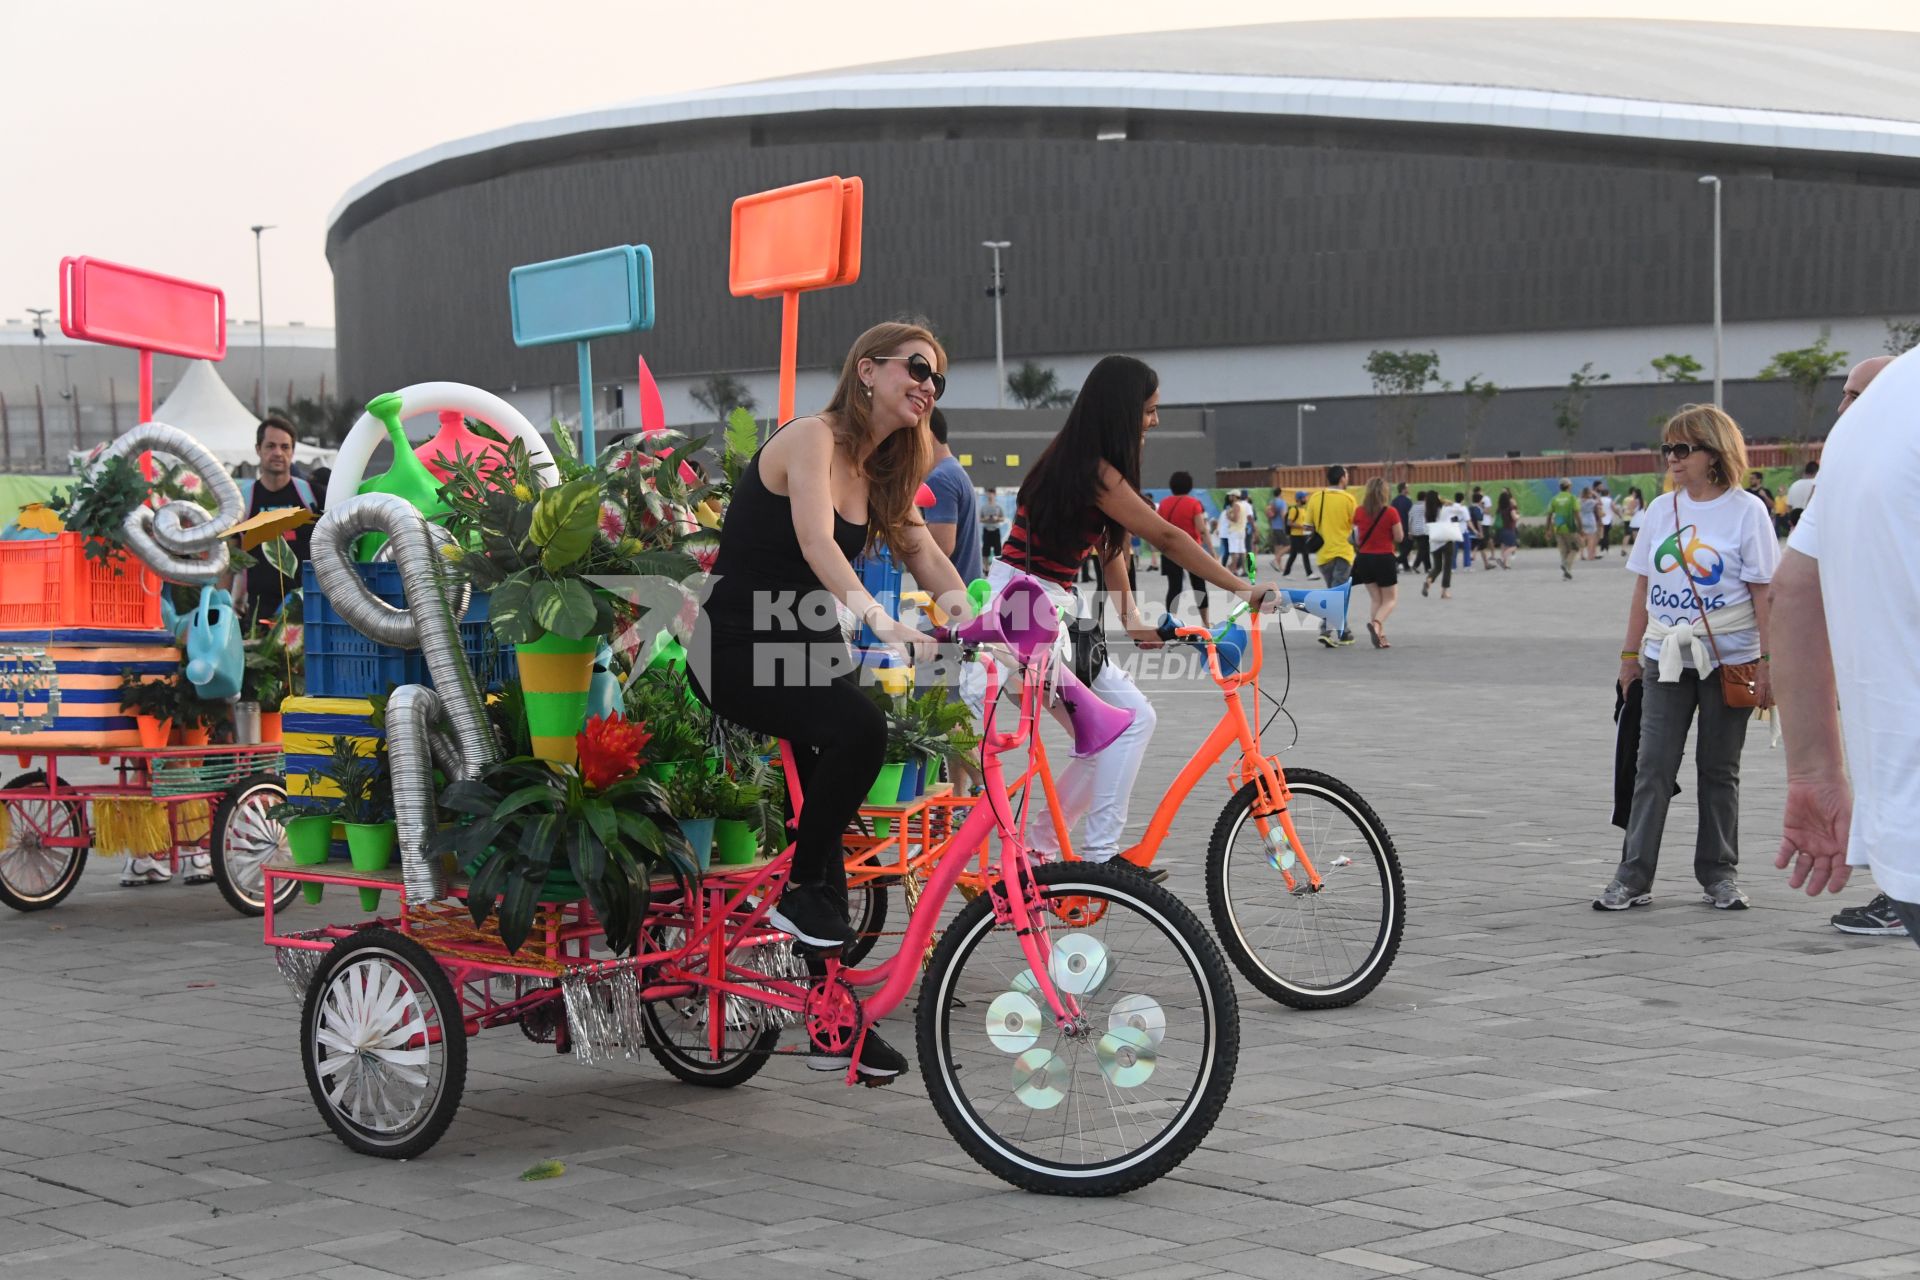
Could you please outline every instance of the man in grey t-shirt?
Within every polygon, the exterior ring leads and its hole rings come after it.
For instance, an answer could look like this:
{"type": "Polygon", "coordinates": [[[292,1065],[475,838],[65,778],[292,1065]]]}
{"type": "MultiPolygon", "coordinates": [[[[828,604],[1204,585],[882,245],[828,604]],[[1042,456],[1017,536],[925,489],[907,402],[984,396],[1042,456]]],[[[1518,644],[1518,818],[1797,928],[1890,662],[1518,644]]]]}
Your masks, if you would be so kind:
{"type": "Polygon", "coordinates": [[[948,447],[947,425],[943,412],[936,406],[931,413],[930,426],[935,442],[935,464],[924,480],[935,496],[935,504],[923,513],[930,533],[943,553],[949,557],[963,582],[969,583],[982,577],[982,545],[978,522],[977,495],[970,477],[948,447]]]}

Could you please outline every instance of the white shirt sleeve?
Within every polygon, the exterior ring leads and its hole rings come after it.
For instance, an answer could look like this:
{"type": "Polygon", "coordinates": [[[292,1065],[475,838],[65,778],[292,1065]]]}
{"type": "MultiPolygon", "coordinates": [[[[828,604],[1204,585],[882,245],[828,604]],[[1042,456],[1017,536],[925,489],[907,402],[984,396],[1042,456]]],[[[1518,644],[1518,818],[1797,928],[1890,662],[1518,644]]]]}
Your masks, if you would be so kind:
{"type": "Polygon", "coordinates": [[[1819,509],[1819,493],[1817,489],[1814,496],[1803,511],[1788,540],[1788,547],[1815,560],[1819,560],[1817,517],[1819,509]]]}
{"type": "Polygon", "coordinates": [[[1749,583],[1770,583],[1778,567],[1780,556],[1779,541],[1774,528],[1773,518],[1764,501],[1756,499],[1750,506],[1742,523],[1741,546],[1742,579],[1749,583]]]}

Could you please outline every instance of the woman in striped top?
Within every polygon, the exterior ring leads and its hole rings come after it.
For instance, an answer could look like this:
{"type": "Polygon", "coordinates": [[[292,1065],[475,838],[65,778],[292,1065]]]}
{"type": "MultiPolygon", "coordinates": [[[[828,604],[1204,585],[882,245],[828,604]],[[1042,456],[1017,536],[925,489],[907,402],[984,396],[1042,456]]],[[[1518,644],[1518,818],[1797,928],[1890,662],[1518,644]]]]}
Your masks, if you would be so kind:
{"type": "MultiPolygon", "coordinates": [[[[1081,559],[1092,553],[1102,562],[1106,597],[1115,601],[1125,630],[1141,649],[1158,649],[1163,643],[1154,627],[1139,612],[1127,571],[1127,549],[1136,535],[1200,581],[1259,603],[1274,596],[1272,587],[1255,587],[1228,570],[1188,533],[1164,520],[1139,492],[1143,435],[1158,424],[1159,377],[1145,362],[1119,354],[1102,359],[1088,375],[1059,433],[1033,466],[1020,489],[1012,530],[988,578],[996,596],[1018,571],[1040,579],[1058,604],[1073,603],[1073,586],[1081,559]]],[[[1156,721],[1153,707],[1125,672],[1109,661],[1090,686],[1107,703],[1133,711],[1132,725],[1110,746],[1091,758],[1073,760],[1060,776],[1056,790],[1069,827],[1085,818],[1079,856],[1093,862],[1116,857],[1127,819],[1128,801],[1156,721]]],[[[1035,848],[1052,859],[1060,855],[1043,796],[1034,796],[1036,811],[1029,826],[1035,848]]],[[[984,682],[972,664],[963,677],[963,693],[977,715],[983,710],[984,682]]],[[[1104,615],[1104,600],[1096,594],[1096,605],[1104,615]]]]}

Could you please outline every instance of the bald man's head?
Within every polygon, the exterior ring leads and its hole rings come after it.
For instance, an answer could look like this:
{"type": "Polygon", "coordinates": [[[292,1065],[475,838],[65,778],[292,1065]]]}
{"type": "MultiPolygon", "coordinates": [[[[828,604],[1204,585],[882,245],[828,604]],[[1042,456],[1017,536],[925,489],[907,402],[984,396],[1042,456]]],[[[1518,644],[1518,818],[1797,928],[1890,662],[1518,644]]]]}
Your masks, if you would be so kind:
{"type": "Polygon", "coordinates": [[[1861,361],[1850,370],[1845,381],[1838,411],[1843,414],[1852,403],[1859,398],[1882,369],[1893,361],[1894,356],[1880,355],[1861,361]]]}

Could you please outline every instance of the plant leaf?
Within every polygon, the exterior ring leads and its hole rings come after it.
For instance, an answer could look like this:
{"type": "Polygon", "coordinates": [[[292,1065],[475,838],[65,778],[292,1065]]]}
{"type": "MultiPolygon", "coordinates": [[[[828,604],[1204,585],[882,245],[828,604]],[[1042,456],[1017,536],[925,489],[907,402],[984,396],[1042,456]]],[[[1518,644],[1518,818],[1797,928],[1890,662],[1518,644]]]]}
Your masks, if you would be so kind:
{"type": "Polygon", "coordinates": [[[566,1171],[565,1165],[557,1160],[546,1159],[536,1162],[519,1176],[520,1181],[536,1181],[562,1177],[566,1171]]]}
{"type": "Polygon", "coordinates": [[[272,538],[260,547],[263,559],[285,579],[298,579],[300,572],[299,562],[291,546],[283,538],[272,538]]]}
{"type": "Polygon", "coordinates": [[[545,581],[536,583],[533,590],[533,619],[544,629],[569,638],[577,639],[590,634],[597,616],[593,592],[579,579],[565,579],[557,582],[545,581]]]}
{"type": "Polygon", "coordinates": [[[509,875],[499,909],[499,933],[510,954],[516,954],[525,941],[530,930],[541,885],[538,880],[529,878],[517,870],[509,875]]]}
{"type": "Polygon", "coordinates": [[[553,798],[551,786],[543,783],[535,783],[520,788],[501,800],[488,816],[496,820],[503,820],[512,814],[544,801],[551,802],[553,798]]]}
{"type": "Polygon", "coordinates": [[[542,549],[541,564],[550,573],[558,572],[577,562],[589,550],[598,523],[601,494],[601,485],[594,479],[579,479],[541,493],[534,507],[530,529],[531,540],[542,549]]]}
{"type": "Polygon", "coordinates": [[[489,623],[502,644],[517,644],[532,641],[538,637],[541,628],[534,618],[533,599],[533,585],[523,577],[515,576],[504,580],[492,593],[489,605],[489,623]]]}

